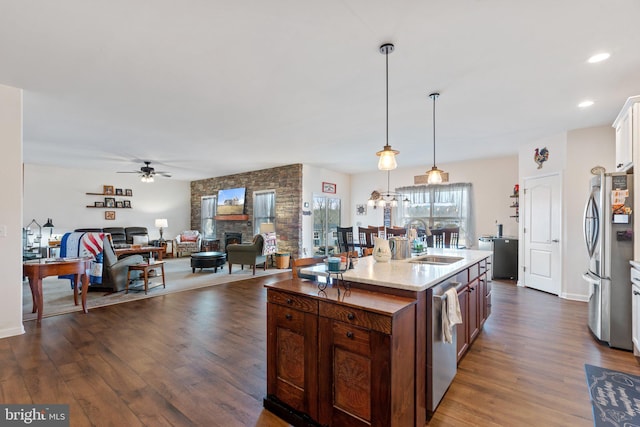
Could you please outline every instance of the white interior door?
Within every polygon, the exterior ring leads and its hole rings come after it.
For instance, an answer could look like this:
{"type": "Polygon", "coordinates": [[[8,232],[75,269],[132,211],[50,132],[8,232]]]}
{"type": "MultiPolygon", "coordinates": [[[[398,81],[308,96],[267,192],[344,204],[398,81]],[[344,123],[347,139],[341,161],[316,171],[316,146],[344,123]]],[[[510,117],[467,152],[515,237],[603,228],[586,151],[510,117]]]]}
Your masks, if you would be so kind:
{"type": "Polygon", "coordinates": [[[558,295],[560,294],[561,286],[562,266],[560,246],[561,224],[561,178],[558,174],[543,177],[526,179],[524,185],[524,261],[524,285],[536,289],[558,295]]]}

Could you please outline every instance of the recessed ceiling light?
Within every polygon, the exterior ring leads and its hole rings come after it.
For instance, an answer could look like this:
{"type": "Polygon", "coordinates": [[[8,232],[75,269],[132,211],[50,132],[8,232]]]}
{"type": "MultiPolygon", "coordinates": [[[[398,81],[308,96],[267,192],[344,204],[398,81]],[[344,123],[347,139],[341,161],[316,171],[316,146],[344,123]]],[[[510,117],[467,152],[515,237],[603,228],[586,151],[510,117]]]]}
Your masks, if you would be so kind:
{"type": "Polygon", "coordinates": [[[611,54],[604,52],[603,53],[599,53],[592,56],[588,59],[588,62],[591,63],[595,63],[603,61],[609,58],[611,54]]]}
{"type": "Polygon", "coordinates": [[[594,101],[590,100],[585,100],[578,104],[578,107],[583,108],[589,107],[593,105],[594,103],[594,101]]]}

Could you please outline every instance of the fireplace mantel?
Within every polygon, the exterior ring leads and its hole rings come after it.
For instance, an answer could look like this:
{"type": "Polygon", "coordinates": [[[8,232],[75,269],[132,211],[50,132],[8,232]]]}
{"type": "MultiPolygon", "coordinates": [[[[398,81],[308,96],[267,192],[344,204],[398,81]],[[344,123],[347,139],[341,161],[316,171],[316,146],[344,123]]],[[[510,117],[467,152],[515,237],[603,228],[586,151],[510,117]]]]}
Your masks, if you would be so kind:
{"type": "Polygon", "coordinates": [[[214,219],[218,221],[247,221],[249,218],[249,216],[245,214],[237,214],[235,215],[220,215],[214,216],[214,219]]]}

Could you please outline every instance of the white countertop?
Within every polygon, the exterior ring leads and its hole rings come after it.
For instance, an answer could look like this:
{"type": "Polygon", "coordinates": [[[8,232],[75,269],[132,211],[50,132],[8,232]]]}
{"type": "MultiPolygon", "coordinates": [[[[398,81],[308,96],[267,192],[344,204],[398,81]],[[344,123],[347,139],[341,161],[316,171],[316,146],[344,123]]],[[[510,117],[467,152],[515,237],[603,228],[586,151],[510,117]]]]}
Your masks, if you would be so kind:
{"type": "MultiPolygon", "coordinates": [[[[377,262],[370,256],[359,258],[353,269],[349,269],[343,272],[344,280],[392,288],[416,291],[422,291],[440,282],[445,278],[451,276],[492,255],[491,251],[459,249],[428,248],[428,255],[445,255],[462,257],[463,259],[454,263],[443,265],[410,263],[410,259],[394,260],[387,262],[377,262]]],[[[326,275],[326,267],[322,265],[301,269],[301,273],[307,274],[326,275]]]]}

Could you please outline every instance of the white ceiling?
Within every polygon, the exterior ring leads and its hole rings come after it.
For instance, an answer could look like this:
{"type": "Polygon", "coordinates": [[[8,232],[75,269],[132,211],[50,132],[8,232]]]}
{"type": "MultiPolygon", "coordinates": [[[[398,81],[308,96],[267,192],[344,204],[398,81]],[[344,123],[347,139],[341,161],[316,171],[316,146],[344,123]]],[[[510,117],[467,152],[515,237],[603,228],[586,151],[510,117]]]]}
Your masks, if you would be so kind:
{"type": "Polygon", "coordinates": [[[482,0],[381,1],[375,0],[254,0],[214,1],[122,0],[100,1],[74,0],[0,0],[0,84],[24,88],[24,161],[28,163],[87,168],[109,171],[137,170],[148,159],[156,169],[172,172],[174,179],[200,179],[300,162],[347,173],[377,170],[376,152],[385,144],[385,57],[377,50],[383,42],[394,42],[396,51],[389,56],[389,143],[399,151],[398,167],[423,166],[427,170],[433,164],[431,91],[441,92],[436,107],[437,163],[517,153],[517,145],[572,129],[611,124],[627,97],[640,94],[640,2],[636,0],[540,0],[536,1],[482,0]],[[587,64],[589,55],[608,50],[612,58],[599,64],[587,64]],[[576,108],[586,98],[596,103],[588,109],[576,108]]]}

